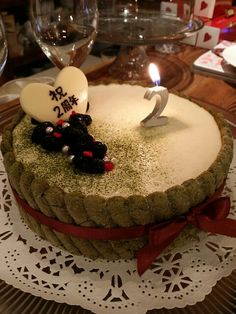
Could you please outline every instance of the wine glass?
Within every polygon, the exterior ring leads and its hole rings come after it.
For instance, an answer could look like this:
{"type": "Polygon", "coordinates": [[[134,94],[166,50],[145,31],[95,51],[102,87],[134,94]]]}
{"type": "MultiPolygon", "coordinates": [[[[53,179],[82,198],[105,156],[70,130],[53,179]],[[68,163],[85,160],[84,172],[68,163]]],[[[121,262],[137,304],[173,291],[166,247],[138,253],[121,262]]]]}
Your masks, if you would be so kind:
{"type": "Polygon", "coordinates": [[[150,62],[146,52],[146,45],[156,45],[157,43],[176,42],[185,38],[202,27],[203,24],[201,20],[193,16],[194,0],[167,0],[163,1],[157,0],[153,1],[149,0],[99,0],[98,5],[99,13],[98,40],[105,43],[117,44],[121,45],[121,50],[116,62],[112,64],[110,71],[112,75],[124,80],[143,80],[147,72],[147,66],[150,62]]]}
{"type": "Polygon", "coordinates": [[[5,30],[3,22],[1,15],[0,16],[0,75],[1,75],[4,69],[7,59],[8,51],[7,47],[7,43],[6,39],[5,30]]]}
{"type": "Polygon", "coordinates": [[[37,42],[48,58],[60,69],[66,66],[72,65],[78,67],[83,63],[90,52],[96,37],[97,30],[98,16],[97,4],[96,0],[30,0],[30,18],[33,31],[37,42]]]}

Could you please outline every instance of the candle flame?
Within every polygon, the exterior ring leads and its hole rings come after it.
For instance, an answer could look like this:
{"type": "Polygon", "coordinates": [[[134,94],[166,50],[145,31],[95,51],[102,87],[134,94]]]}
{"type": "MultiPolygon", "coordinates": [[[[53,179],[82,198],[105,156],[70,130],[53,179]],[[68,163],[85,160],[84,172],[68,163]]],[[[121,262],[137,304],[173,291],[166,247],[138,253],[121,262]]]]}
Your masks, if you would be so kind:
{"type": "Polygon", "coordinates": [[[159,84],[160,86],[160,76],[159,71],[157,67],[154,63],[150,63],[149,66],[149,74],[154,84],[158,86],[159,84]]]}

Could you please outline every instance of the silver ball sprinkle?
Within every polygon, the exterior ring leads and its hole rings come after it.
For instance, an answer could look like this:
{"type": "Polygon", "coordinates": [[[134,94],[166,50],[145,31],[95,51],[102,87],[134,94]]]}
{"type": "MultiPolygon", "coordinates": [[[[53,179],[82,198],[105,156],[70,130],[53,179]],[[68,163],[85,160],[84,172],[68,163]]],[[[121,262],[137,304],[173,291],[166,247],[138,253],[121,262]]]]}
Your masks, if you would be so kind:
{"type": "Polygon", "coordinates": [[[64,145],[62,148],[62,152],[65,154],[67,154],[69,150],[69,146],[68,145],[64,145]]]}
{"type": "Polygon", "coordinates": [[[114,164],[112,165],[116,165],[117,161],[117,160],[114,156],[111,160],[111,162],[114,164]]]}
{"type": "Polygon", "coordinates": [[[104,156],[103,161],[104,159],[104,163],[105,162],[111,161],[110,160],[108,156],[104,156]]]}
{"type": "Polygon", "coordinates": [[[75,156],[76,155],[70,155],[69,158],[68,158],[70,163],[72,163],[75,156]]]}
{"type": "Polygon", "coordinates": [[[66,128],[70,126],[71,125],[67,122],[63,122],[62,127],[62,128],[66,128]]]}
{"type": "Polygon", "coordinates": [[[53,127],[49,126],[46,128],[46,133],[49,134],[53,132],[54,131],[53,127]]]}

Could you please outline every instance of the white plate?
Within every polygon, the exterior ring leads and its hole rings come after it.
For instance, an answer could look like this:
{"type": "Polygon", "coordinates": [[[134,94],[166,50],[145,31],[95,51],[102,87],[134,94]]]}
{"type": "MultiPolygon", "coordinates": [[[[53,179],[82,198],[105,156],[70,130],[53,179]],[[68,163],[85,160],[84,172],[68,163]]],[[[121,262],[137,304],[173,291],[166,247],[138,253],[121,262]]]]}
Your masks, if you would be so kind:
{"type": "Polygon", "coordinates": [[[7,103],[13,100],[14,99],[18,98],[20,96],[17,94],[8,94],[4,95],[0,95],[0,105],[6,103],[7,103]]]}
{"type": "Polygon", "coordinates": [[[53,84],[54,82],[54,78],[49,76],[39,76],[37,77],[31,77],[15,79],[7,82],[3,85],[1,86],[0,91],[0,96],[2,96],[6,97],[6,95],[11,95],[13,94],[17,96],[18,98],[21,91],[27,84],[35,82],[43,83],[48,84],[53,84]]]}
{"type": "Polygon", "coordinates": [[[225,61],[231,65],[235,67],[236,67],[236,45],[233,45],[228,47],[223,51],[222,55],[225,61]]]}

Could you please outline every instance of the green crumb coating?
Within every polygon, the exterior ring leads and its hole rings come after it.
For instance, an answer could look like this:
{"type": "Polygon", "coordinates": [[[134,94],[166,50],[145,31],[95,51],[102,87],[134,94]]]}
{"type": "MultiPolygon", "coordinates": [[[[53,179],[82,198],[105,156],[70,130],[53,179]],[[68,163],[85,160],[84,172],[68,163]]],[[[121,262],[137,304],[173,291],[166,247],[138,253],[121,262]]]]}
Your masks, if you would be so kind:
{"type": "Polygon", "coordinates": [[[204,200],[205,196],[204,190],[202,190],[200,183],[198,180],[191,179],[184,182],[183,185],[187,194],[192,201],[192,207],[195,206],[200,203],[204,200]]]}
{"type": "Polygon", "coordinates": [[[154,221],[157,222],[170,219],[173,215],[173,211],[172,210],[170,201],[168,199],[166,194],[162,192],[156,192],[149,194],[147,197],[147,201],[149,205],[150,210],[152,213],[154,217],[154,221]]]}
{"type": "Polygon", "coordinates": [[[183,186],[174,186],[166,191],[166,192],[168,199],[170,202],[172,210],[173,211],[175,215],[181,215],[187,212],[191,206],[188,196],[183,186]]]}
{"type": "Polygon", "coordinates": [[[92,243],[93,245],[99,253],[101,257],[106,258],[110,260],[116,260],[120,258],[120,257],[113,249],[110,241],[103,241],[93,240],[92,243]]]}
{"type": "Polygon", "coordinates": [[[59,220],[66,223],[73,223],[73,219],[72,218],[65,209],[64,194],[62,190],[59,188],[54,186],[45,190],[44,195],[45,200],[47,203],[48,208],[50,208],[50,209],[58,219],[59,220]]]}
{"type": "Polygon", "coordinates": [[[13,152],[12,151],[8,151],[8,152],[4,154],[4,161],[3,159],[4,166],[6,170],[7,174],[9,172],[10,168],[13,164],[15,161],[15,156],[13,152]]]}
{"type": "Polygon", "coordinates": [[[233,157],[233,152],[232,145],[230,144],[224,144],[223,146],[224,148],[225,149],[220,152],[218,157],[220,158],[223,169],[227,172],[229,171],[230,164],[233,157]]]}
{"type": "Polygon", "coordinates": [[[35,179],[31,182],[31,186],[30,186],[34,200],[37,206],[46,216],[55,218],[55,214],[51,211],[49,206],[48,205],[47,201],[46,201],[44,196],[46,191],[49,187],[49,185],[43,180],[35,179]]]}
{"type": "Polygon", "coordinates": [[[19,206],[20,212],[20,213],[26,222],[29,227],[42,238],[45,239],[47,239],[47,237],[45,237],[45,235],[41,226],[33,217],[29,215],[20,207],[19,206]]]}
{"type": "Polygon", "coordinates": [[[206,196],[207,195],[209,198],[215,191],[215,179],[213,175],[210,171],[207,171],[200,175],[197,179],[200,184],[200,185],[203,190],[206,196]]]}
{"type": "Polygon", "coordinates": [[[11,151],[12,149],[12,142],[13,138],[12,133],[10,130],[5,130],[4,134],[2,138],[1,145],[1,149],[3,156],[6,153],[11,151]]]}
{"type": "Polygon", "coordinates": [[[80,255],[81,253],[78,249],[74,244],[70,237],[70,236],[67,235],[60,232],[58,232],[54,230],[54,233],[57,239],[59,239],[59,240],[64,248],[71,253],[76,255],[80,255]]]}
{"type": "Polygon", "coordinates": [[[149,211],[149,207],[148,203],[146,199],[139,195],[131,195],[133,196],[129,196],[126,201],[126,205],[129,210],[129,213],[132,219],[136,225],[146,225],[152,223],[154,220],[154,218],[151,211],[149,211]]]}
{"type": "Polygon", "coordinates": [[[113,249],[117,254],[120,258],[126,259],[130,259],[136,256],[136,252],[142,248],[143,246],[147,244],[147,240],[146,237],[142,237],[144,238],[140,238],[124,241],[126,240],[120,241],[110,241],[111,245],[113,249]]]}
{"type": "Polygon", "coordinates": [[[104,198],[99,196],[92,195],[88,195],[84,200],[84,206],[89,218],[91,221],[95,221],[98,226],[106,228],[110,228],[114,226],[114,225],[111,220],[110,217],[105,210],[106,208],[105,206],[106,202],[104,198]]]}
{"type": "Polygon", "coordinates": [[[12,127],[13,125],[17,125],[19,122],[20,124],[20,122],[25,115],[24,111],[20,108],[17,113],[16,116],[15,114],[10,125],[12,127]]]}
{"type": "Polygon", "coordinates": [[[216,188],[219,188],[222,184],[225,178],[225,173],[220,161],[218,160],[216,161],[215,161],[209,169],[209,170],[213,175],[215,179],[216,188]]]}
{"type": "Polygon", "coordinates": [[[23,169],[23,165],[19,162],[15,162],[9,167],[9,171],[8,174],[9,180],[13,188],[14,189],[15,189],[20,197],[23,197],[19,184],[20,178],[24,168],[23,169]]]}
{"type": "Polygon", "coordinates": [[[69,193],[65,194],[65,196],[64,201],[65,199],[65,205],[67,210],[75,222],[77,224],[83,226],[89,227],[94,226],[94,223],[92,223],[89,221],[88,214],[84,207],[84,195],[80,193],[72,192],[73,193],[69,193]]]}
{"type": "Polygon", "coordinates": [[[75,237],[71,237],[71,239],[73,243],[81,253],[83,255],[88,257],[92,259],[95,259],[99,257],[100,255],[98,251],[90,242],[90,241],[83,239],[79,239],[75,237]]]}
{"type": "Polygon", "coordinates": [[[111,217],[112,221],[116,223],[117,226],[125,227],[129,227],[133,225],[133,221],[131,216],[129,214],[129,208],[125,205],[127,204],[125,199],[123,197],[119,196],[115,196],[108,199],[107,198],[106,206],[106,210],[109,214],[111,217]]]}
{"type": "Polygon", "coordinates": [[[44,238],[48,240],[48,241],[57,247],[65,249],[63,248],[65,248],[60,240],[51,228],[50,228],[45,225],[40,225],[40,227],[44,235],[43,239],[44,238]]]}
{"type": "Polygon", "coordinates": [[[34,199],[31,189],[29,187],[31,186],[33,179],[34,181],[34,176],[31,172],[25,171],[21,174],[19,185],[20,183],[20,188],[25,199],[29,205],[33,208],[37,209],[38,207],[34,199]]]}

